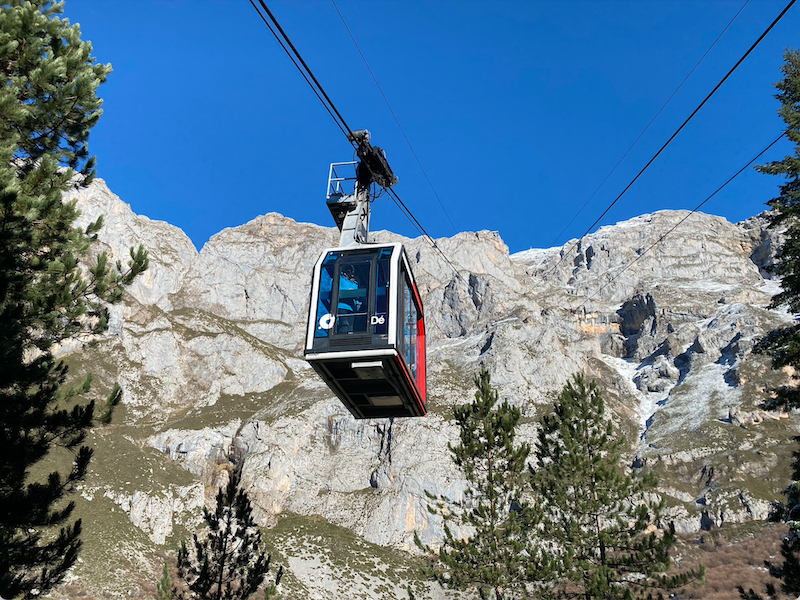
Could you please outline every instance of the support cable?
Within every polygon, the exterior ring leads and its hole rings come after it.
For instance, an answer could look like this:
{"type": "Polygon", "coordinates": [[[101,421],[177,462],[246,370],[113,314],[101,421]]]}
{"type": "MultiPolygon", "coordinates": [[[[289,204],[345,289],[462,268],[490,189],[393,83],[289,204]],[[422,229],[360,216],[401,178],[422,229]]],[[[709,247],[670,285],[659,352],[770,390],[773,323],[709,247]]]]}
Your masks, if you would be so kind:
{"type": "MultiPolygon", "coordinates": [[[[251,4],[278,41],[293,63],[317,96],[330,115],[342,132],[353,145],[357,146],[352,131],[298,51],[263,0],[257,0],[269,18],[280,33],[280,38],[254,2],[250,0],[251,4]],[[286,47],[285,42],[291,49],[291,53],[286,47]],[[297,60],[301,63],[303,68],[298,65],[297,60]]],[[[426,238],[432,246],[453,270],[459,280],[463,281],[457,270],[436,243],[393,189],[385,188],[403,213],[422,236],[426,238]]]]}
{"type": "Polygon", "coordinates": [[[459,233],[458,232],[449,214],[442,203],[441,199],[404,130],[389,102],[367,60],[337,5],[335,0],[331,0],[345,27],[371,76],[403,136],[422,172],[455,233],[459,233]]]}
{"type": "Polygon", "coordinates": [[[459,280],[464,281],[455,266],[453,264],[439,247],[435,240],[430,236],[418,220],[413,215],[406,205],[393,189],[389,188],[388,191],[393,200],[417,229],[422,235],[431,245],[433,249],[437,251],[442,258],[451,268],[459,280]]]}
{"type": "Polygon", "coordinates": [[[295,58],[269,22],[258,9],[253,0],[249,0],[261,19],[268,28],[289,58],[308,84],[312,90],[336,124],[345,136],[347,136],[347,132],[344,127],[339,121],[334,114],[319,92],[314,86],[309,78],[300,66],[295,58]]]}
{"type": "MultiPolygon", "coordinates": [[[[597,290],[588,300],[589,301],[597,297],[600,292],[613,282],[627,270],[642,258],[646,254],[660,243],[687,219],[715,196],[771,148],[786,135],[785,131],[740,169],[710,195],[687,214],[678,222],[632,261],[626,265],[612,278],[597,290]]],[[[609,272],[604,273],[607,276],[609,272]]]]}
{"type": "MultiPolygon", "coordinates": [[[[290,57],[295,65],[315,92],[319,99],[319,93],[321,93],[327,103],[323,101],[323,105],[330,108],[328,112],[334,111],[336,117],[331,115],[346,135],[351,143],[356,144],[352,139],[352,131],[338,110],[292,42],[264,1],[265,0],[258,0],[258,2],[265,12],[286,43],[290,47],[293,54],[302,65],[303,69],[299,67],[293,57],[281,42],[281,45],[290,57]],[[309,76],[316,86],[312,85],[308,78],[309,76]]],[[[275,36],[275,33],[266,21],[263,15],[253,3],[253,0],[250,0],[256,10],[275,36]]]]}
{"type": "Polygon", "coordinates": [[[745,2],[691,70],[643,130],[617,163],[590,196],[569,222],[555,238],[550,245],[555,246],[561,237],[605,184],[648,130],[677,94],[734,22],[748,4],[750,0],[745,0],[745,2]]]}
{"type": "Polygon", "coordinates": [[[720,81],[698,106],[638,173],[633,179],[576,242],[570,246],[553,269],[553,274],[562,261],[602,219],[632,186],[682,130],[724,83],[775,26],[795,3],[798,0],[791,0],[784,9],[720,81]]]}

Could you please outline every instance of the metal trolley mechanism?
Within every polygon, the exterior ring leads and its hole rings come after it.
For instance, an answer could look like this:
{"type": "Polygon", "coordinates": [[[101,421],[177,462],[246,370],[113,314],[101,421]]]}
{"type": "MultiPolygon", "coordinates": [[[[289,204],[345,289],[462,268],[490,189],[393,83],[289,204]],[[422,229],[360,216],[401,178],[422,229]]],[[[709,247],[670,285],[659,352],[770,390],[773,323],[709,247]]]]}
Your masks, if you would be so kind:
{"type": "Polygon", "coordinates": [[[357,419],[424,416],[426,412],[425,328],[422,302],[403,244],[369,244],[370,189],[373,182],[386,189],[398,183],[381,149],[370,145],[368,130],[353,131],[352,140],[358,144],[357,153],[359,161],[331,164],[328,181],[327,204],[341,233],[339,246],[324,251],[314,267],[304,357],[357,419]],[[354,176],[341,175],[354,168],[354,176]],[[352,194],[345,191],[352,184],[352,194]]]}

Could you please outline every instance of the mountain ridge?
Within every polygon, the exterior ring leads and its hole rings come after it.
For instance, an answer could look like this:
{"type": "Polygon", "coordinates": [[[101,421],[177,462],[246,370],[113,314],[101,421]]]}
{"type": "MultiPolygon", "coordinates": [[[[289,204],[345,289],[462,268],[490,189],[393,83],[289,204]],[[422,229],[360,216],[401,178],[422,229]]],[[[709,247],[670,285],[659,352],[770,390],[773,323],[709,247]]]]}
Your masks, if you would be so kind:
{"type": "MultiPolygon", "coordinates": [[[[681,532],[764,518],[788,479],[792,437],[800,424],[796,415],[763,412],[759,407],[771,386],[787,380],[751,349],[760,335],[792,318],[786,312],[766,309],[777,284],[766,271],[780,242],[761,215],[735,225],[720,217],[693,213],[649,252],[649,248],[688,215],[687,211],[661,211],[602,228],[579,242],[511,254],[497,231],[465,232],[436,241],[461,277],[424,241],[376,231],[377,242],[403,240],[423,297],[428,335],[429,416],[421,420],[355,421],[301,358],[311,270],[321,251],[338,243],[338,231],[270,213],[214,235],[199,252],[180,229],[135,214],[100,181],[71,194],[83,212],[79,225],[106,214],[99,246],[124,261],[129,247],[142,242],[151,252],[151,271],[131,287],[124,306],[115,309],[109,334],[77,353],[74,345],[64,349],[78,374],[91,369],[101,389],[119,380],[125,397],[112,429],[97,431],[98,462],[111,450],[147,465],[158,477],[126,476],[100,464],[83,486],[84,508],[91,515],[102,498],[127,517],[140,554],[174,546],[198,521],[199,510],[236,464],[261,524],[280,530],[289,521],[305,532],[324,523],[361,548],[414,551],[413,536],[435,545],[442,539],[442,521],[428,513],[425,491],[459,498],[467,485],[450,460],[447,443],[458,439],[450,408],[469,399],[471,374],[486,365],[501,396],[522,408],[521,440],[533,441],[536,421],[571,375],[579,370],[600,382],[618,432],[628,440],[626,459],[633,469],[652,469],[659,475],[670,518],[681,532]]],[[[317,598],[382,597],[367,586],[350,590],[345,576],[306,558],[310,534],[279,553],[294,575],[293,585],[317,598]]],[[[405,597],[400,579],[387,576],[397,597],[405,597]]],[[[74,575],[84,582],[92,566],[82,566],[74,575]]]]}

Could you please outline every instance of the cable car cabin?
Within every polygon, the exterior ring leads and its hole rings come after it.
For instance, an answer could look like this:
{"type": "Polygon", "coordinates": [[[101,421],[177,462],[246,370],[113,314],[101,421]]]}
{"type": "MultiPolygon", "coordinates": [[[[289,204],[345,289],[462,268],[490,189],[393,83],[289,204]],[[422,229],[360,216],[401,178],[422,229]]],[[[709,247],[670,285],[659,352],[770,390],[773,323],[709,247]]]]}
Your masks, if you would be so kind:
{"type": "Polygon", "coordinates": [[[375,418],[425,416],[426,410],[425,332],[422,303],[402,244],[329,249],[323,253],[314,270],[305,353],[306,359],[357,419],[375,418]]]}

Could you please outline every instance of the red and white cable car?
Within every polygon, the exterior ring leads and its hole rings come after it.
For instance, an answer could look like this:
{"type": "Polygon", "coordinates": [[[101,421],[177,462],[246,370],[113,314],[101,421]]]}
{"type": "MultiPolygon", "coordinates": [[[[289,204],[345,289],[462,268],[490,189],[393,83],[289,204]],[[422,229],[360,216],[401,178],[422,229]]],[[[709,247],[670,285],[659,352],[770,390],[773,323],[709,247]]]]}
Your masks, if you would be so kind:
{"type": "Polygon", "coordinates": [[[313,277],[304,357],[356,418],[412,417],[426,415],[426,377],[424,312],[419,292],[403,244],[368,244],[369,186],[374,182],[386,187],[397,182],[380,149],[369,146],[368,133],[359,139],[357,174],[354,194],[342,194],[342,183],[349,179],[336,177],[336,168],[357,163],[340,163],[331,165],[328,193],[328,205],[342,233],[339,247],[325,250],[316,264],[313,277]]]}

